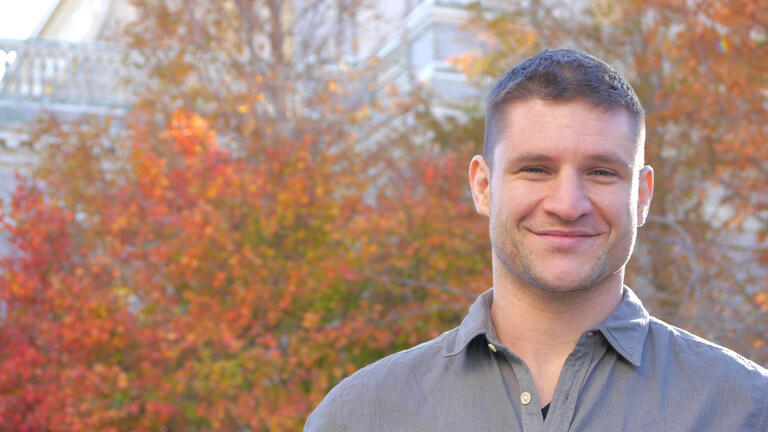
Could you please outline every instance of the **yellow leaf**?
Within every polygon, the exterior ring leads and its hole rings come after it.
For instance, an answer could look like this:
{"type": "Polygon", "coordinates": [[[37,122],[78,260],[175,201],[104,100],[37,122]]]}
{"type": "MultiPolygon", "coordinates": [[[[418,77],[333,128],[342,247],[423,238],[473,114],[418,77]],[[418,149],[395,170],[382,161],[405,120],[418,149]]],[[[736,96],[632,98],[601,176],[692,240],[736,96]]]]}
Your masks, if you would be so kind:
{"type": "Polygon", "coordinates": [[[306,328],[312,328],[317,326],[320,322],[321,314],[317,312],[307,312],[304,316],[302,324],[306,328]]]}
{"type": "Polygon", "coordinates": [[[768,294],[767,296],[765,292],[758,292],[754,297],[755,302],[761,310],[768,311],[768,294]]]}

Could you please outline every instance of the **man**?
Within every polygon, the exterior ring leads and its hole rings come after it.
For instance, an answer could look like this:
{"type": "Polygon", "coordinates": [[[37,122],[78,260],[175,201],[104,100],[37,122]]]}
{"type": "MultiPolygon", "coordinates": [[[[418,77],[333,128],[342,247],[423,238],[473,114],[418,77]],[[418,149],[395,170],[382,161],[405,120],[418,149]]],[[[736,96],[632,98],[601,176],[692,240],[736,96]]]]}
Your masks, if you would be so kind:
{"type": "Polygon", "coordinates": [[[476,210],[489,218],[492,253],[493,288],[479,297],[460,326],[426,343],[388,357],[358,371],[333,389],[307,420],[307,431],[768,431],[768,371],[733,352],[692,335],[650,316],[630,288],[623,285],[624,271],[635,242],[637,227],[645,222],[653,190],[653,170],[644,164],[644,110],[629,83],[607,64],[578,50],[546,50],[514,67],[493,89],[488,99],[484,153],[472,159],[468,173],[476,210]]]}

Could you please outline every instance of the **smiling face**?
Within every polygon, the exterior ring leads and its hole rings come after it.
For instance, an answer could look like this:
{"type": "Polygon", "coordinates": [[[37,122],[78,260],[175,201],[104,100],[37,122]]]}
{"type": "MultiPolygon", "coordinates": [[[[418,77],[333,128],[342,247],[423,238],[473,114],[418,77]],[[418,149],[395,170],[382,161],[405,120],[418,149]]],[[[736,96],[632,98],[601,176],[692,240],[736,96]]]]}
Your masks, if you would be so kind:
{"type": "Polygon", "coordinates": [[[651,168],[642,166],[642,150],[638,145],[628,113],[621,109],[606,112],[582,102],[551,102],[534,99],[513,103],[505,112],[506,127],[495,148],[492,167],[488,166],[482,156],[475,156],[470,167],[470,179],[476,207],[479,213],[489,216],[492,248],[494,285],[511,285],[550,292],[567,292],[593,288],[604,284],[623,284],[623,271],[633,249],[637,227],[644,222],[652,193],[653,177],[651,168]]]}

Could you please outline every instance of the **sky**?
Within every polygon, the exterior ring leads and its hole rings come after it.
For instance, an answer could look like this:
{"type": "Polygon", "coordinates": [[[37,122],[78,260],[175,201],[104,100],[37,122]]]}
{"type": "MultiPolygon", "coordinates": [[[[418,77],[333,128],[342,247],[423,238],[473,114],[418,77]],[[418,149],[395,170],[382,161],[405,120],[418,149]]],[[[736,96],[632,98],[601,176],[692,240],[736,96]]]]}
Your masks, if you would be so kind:
{"type": "Polygon", "coordinates": [[[26,39],[32,32],[40,21],[52,6],[56,0],[0,0],[0,39],[26,39]]]}

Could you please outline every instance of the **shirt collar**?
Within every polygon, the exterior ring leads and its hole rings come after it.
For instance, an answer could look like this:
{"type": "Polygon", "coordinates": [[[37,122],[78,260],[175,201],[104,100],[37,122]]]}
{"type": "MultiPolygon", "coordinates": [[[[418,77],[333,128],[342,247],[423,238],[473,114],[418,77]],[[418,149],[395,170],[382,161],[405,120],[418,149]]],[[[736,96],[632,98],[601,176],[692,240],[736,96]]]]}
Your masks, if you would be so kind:
{"type": "MultiPolygon", "coordinates": [[[[613,348],[623,357],[635,366],[639,366],[642,358],[643,348],[649,327],[650,317],[639,299],[629,287],[624,286],[621,302],[613,312],[601,323],[592,329],[601,332],[613,348]]],[[[479,335],[483,335],[490,341],[494,342],[498,341],[491,317],[490,310],[493,299],[493,289],[488,289],[477,298],[459,327],[455,338],[446,344],[444,350],[444,356],[450,356],[455,355],[464,350],[469,343],[479,335]]]]}
{"type": "Polygon", "coordinates": [[[495,329],[492,322],[490,310],[493,299],[493,290],[492,288],[479,295],[475,302],[473,303],[458,329],[456,337],[446,343],[444,350],[444,356],[450,356],[455,355],[464,350],[469,343],[479,335],[485,335],[486,339],[497,341],[495,329]]]}
{"type": "Polygon", "coordinates": [[[650,316],[643,306],[641,301],[629,287],[624,286],[622,300],[615,310],[601,323],[594,329],[600,331],[611,345],[618,353],[635,366],[639,366],[642,359],[643,349],[650,324],[650,316]]]}

